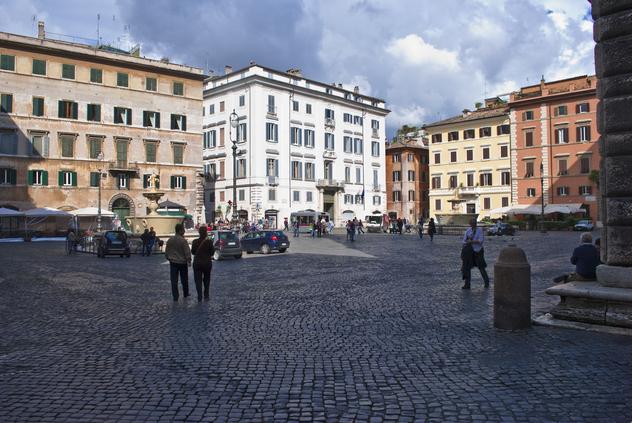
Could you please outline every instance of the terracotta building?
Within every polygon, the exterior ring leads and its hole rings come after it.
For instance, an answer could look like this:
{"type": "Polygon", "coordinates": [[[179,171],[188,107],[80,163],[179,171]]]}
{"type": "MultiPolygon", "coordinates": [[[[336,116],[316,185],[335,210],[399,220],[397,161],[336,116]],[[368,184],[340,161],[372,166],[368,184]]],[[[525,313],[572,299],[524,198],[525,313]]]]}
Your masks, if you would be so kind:
{"type": "Polygon", "coordinates": [[[598,217],[597,208],[598,187],[596,183],[600,159],[597,141],[599,137],[596,122],[597,101],[596,90],[597,81],[595,76],[581,76],[547,83],[543,80],[537,85],[524,87],[510,96],[512,180],[512,205],[540,205],[544,193],[544,205],[567,205],[571,211],[584,211],[586,217],[594,220],[598,217]]]}
{"type": "Polygon", "coordinates": [[[150,174],[160,175],[159,188],[167,194],[162,198],[183,205],[190,214],[202,217],[202,84],[205,77],[201,69],[139,57],[139,51],[126,52],[108,47],[70,43],[46,38],[43,23],[40,23],[38,38],[0,32],[0,91],[2,102],[0,113],[0,205],[24,210],[39,207],[49,207],[66,210],[97,206],[99,175],[102,174],[102,207],[113,211],[122,217],[146,212],[147,200],[141,195],[148,186],[150,174]]]}
{"type": "Polygon", "coordinates": [[[498,98],[489,98],[474,111],[464,110],[460,115],[425,125],[430,141],[429,151],[430,157],[430,214],[441,223],[450,222],[457,217],[465,214],[477,215],[479,219],[486,217],[501,217],[493,211],[509,205],[511,196],[510,165],[510,130],[508,108],[505,102],[498,98]]]}
{"type": "Polygon", "coordinates": [[[389,217],[405,218],[413,224],[421,216],[427,218],[429,214],[428,193],[428,147],[423,137],[404,137],[386,145],[386,176],[387,210],[389,217]]]}

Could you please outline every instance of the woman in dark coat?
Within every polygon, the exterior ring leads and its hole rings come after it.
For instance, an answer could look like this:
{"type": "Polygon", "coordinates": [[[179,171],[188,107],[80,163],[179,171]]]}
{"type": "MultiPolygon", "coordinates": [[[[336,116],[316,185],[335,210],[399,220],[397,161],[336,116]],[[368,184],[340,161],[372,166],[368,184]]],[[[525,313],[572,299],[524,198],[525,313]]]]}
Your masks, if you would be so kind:
{"type": "Polygon", "coordinates": [[[194,277],[199,303],[202,299],[209,300],[210,280],[212,265],[212,260],[214,252],[213,240],[208,237],[207,227],[202,225],[199,229],[200,238],[193,240],[191,252],[194,256],[193,265],[194,277]]]}
{"type": "Polygon", "coordinates": [[[432,243],[433,239],[433,238],[436,233],[436,228],[434,220],[434,218],[430,218],[428,225],[427,231],[429,236],[431,240],[432,243]]]}

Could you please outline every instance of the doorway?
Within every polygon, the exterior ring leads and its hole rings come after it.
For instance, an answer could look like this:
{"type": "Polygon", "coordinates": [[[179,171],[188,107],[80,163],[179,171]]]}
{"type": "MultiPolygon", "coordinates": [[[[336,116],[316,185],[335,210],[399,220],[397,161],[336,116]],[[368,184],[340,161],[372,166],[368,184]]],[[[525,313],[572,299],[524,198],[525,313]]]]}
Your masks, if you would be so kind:
{"type": "Polygon", "coordinates": [[[124,198],[117,198],[112,204],[112,212],[116,214],[121,223],[121,226],[126,229],[130,229],[127,224],[126,219],[130,214],[130,204],[128,200],[124,198]]]}

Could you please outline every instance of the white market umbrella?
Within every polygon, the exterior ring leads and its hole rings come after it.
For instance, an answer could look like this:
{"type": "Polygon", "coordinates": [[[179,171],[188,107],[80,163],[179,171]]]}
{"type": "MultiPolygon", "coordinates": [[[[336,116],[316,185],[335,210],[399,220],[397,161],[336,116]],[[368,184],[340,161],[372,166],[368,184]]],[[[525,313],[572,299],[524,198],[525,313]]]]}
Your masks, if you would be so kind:
{"type": "Polygon", "coordinates": [[[28,210],[24,212],[24,215],[28,217],[46,217],[51,216],[66,217],[70,217],[73,215],[68,212],[61,210],[56,209],[47,207],[37,208],[28,210]]]}
{"type": "MultiPolygon", "coordinates": [[[[83,208],[71,211],[70,212],[72,215],[80,217],[87,217],[98,216],[99,213],[99,209],[95,207],[86,207],[88,208],[83,208]]],[[[114,216],[114,213],[110,211],[105,209],[101,209],[101,216],[112,217],[114,216]]]]}

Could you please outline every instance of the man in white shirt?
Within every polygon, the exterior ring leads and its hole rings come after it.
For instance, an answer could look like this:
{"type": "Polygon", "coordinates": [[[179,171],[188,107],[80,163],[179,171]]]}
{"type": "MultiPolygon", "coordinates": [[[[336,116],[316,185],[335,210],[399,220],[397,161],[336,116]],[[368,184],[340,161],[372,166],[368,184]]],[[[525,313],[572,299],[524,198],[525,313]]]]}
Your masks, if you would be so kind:
{"type": "Polygon", "coordinates": [[[485,288],[489,288],[489,277],[486,271],[486,263],[484,257],[484,251],[483,247],[484,237],[483,230],[477,227],[477,222],[475,218],[470,221],[470,228],[467,229],[464,235],[463,242],[463,246],[461,254],[462,262],[462,272],[464,283],[462,289],[470,289],[471,273],[472,267],[477,267],[479,270],[484,281],[485,288]]]}

